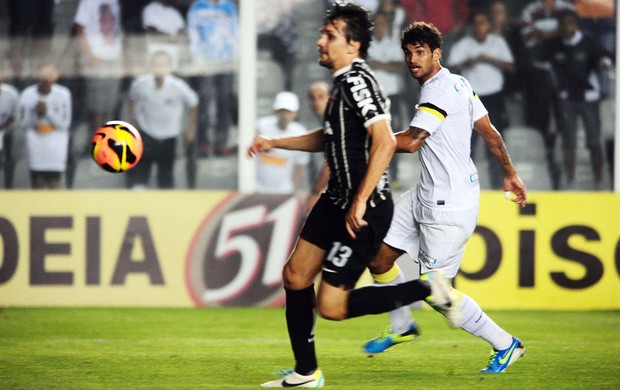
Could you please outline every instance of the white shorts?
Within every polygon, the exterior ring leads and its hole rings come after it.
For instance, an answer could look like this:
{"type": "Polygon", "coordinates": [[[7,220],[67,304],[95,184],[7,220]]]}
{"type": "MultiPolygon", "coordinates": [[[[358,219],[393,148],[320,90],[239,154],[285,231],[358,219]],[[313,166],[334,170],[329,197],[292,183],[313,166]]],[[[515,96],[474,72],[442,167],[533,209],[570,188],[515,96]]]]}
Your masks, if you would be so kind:
{"type": "Polygon", "coordinates": [[[416,188],[414,187],[402,195],[395,203],[393,219],[389,230],[384,240],[386,244],[404,251],[419,264],[421,275],[433,270],[441,270],[447,278],[453,278],[458,272],[465,248],[477,225],[478,203],[474,208],[462,210],[442,210],[438,208],[430,208],[423,205],[418,201],[416,188]]]}

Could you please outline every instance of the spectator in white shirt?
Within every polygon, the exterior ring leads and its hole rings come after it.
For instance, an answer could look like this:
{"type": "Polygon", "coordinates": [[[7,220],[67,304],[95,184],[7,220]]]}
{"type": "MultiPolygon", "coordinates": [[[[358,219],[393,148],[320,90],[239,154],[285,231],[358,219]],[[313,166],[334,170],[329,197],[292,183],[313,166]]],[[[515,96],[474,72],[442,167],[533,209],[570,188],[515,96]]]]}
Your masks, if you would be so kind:
{"type": "Polygon", "coordinates": [[[26,130],[26,142],[32,187],[36,189],[61,189],[61,177],[66,169],[69,145],[69,129],[72,117],[71,93],[67,87],[56,84],[59,74],[55,66],[47,64],[40,67],[37,84],[27,87],[20,96],[20,109],[21,113],[20,126],[26,130]]]}
{"type": "Polygon", "coordinates": [[[156,51],[165,51],[170,55],[172,63],[172,69],[177,70],[179,66],[181,45],[187,43],[186,26],[185,19],[178,9],[173,6],[174,0],[156,0],[149,3],[144,9],[142,13],[142,26],[146,33],[146,47],[147,59],[156,51]]]}
{"type": "Polygon", "coordinates": [[[4,74],[0,70],[0,167],[4,172],[4,182],[5,188],[12,188],[14,166],[14,162],[12,154],[12,135],[15,121],[18,117],[19,93],[17,89],[11,85],[4,83],[4,74]]]}
{"type": "MultiPolygon", "coordinates": [[[[257,183],[257,193],[292,193],[302,188],[304,167],[308,164],[310,157],[309,153],[294,150],[274,149],[260,155],[257,161],[256,173],[257,183]]],[[[273,109],[276,114],[257,119],[257,133],[264,137],[283,137],[303,135],[307,133],[307,129],[295,120],[299,110],[299,99],[293,92],[284,91],[277,94],[274,101],[273,109]]]]}
{"type": "MultiPolygon", "coordinates": [[[[123,31],[121,23],[121,12],[118,0],[80,0],[74,20],[74,25],[81,52],[81,72],[86,76],[86,88],[85,103],[89,118],[89,128],[93,131],[102,125],[110,119],[118,102],[119,98],[123,65],[123,31]]],[[[90,148],[89,142],[85,147],[85,151],[90,148]]]]}
{"type": "Polygon", "coordinates": [[[133,81],[130,90],[130,109],[134,116],[134,120],[142,134],[144,146],[144,153],[139,164],[127,173],[128,187],[136,189],[145,188],[148,184],[153,165],[157,165],[157,188],[175,188],[173,172],[174,164],[176,158],[177,140],[182,134],[185,148],[194,141],[196,130],[198,96],[185,81],[171,74],[172,63],[169,55],[163,51],[153,53],[150,61],[152,73],[139,77],[133,81]]]}

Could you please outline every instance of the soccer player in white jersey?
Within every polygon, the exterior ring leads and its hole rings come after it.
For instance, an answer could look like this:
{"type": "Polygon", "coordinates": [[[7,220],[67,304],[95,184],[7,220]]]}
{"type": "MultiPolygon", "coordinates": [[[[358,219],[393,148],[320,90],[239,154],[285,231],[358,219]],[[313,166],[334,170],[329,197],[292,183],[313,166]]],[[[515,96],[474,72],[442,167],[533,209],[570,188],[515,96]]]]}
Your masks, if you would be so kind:
{"type": "MultiPolygon", "coordinates": [[[[395,260],[406,253],[419,264],[421,277],[432,271],[440,270],[450,279],[457,274],[467,242],[473,233],[477,222],[480,189],[476,167],[470,157],[470,141],[473,128],[483,137],[491,153],[498,160],[504,176],[503,190],[514,194],[512,201],[523,206],[527,199],[526,189],[512,164],[502,137],[491,123],[485,108],[466,79],[441,66],[441,33],[431,24],[416,21],[403,31],[401,42],[406,64],[411,75],[421,86],[421,98],[408,130],[396,134],[398,152],[419,152],[422,168],[420,182],[401,197],[395,205],[394,215],[390,228],[377,255],[369,267],[377,284],[390,284],[404,281],[395,260]]],[[[488,366],[480,371],[490,373],[502,372],[523,355],[525,349],[521,341],[500,327],[486,315],[474,300],[453,288],[452,292],[458,297],[459,320],[456,325],[492,344],[493,350],[488,366]]],[[[392,324],[383,334],[365,344],[364,348],[367,353],[379,353],[400,342],[411,340],[417,333],[417,327],[407,306],[391,312],[392,324]]]]}

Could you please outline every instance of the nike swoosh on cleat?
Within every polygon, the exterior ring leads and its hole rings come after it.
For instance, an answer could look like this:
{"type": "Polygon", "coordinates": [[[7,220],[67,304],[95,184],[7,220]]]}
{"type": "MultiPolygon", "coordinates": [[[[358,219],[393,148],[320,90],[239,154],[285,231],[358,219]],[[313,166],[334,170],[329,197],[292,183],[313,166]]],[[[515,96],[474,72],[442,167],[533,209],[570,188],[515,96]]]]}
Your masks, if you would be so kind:
{"type": "Polygon", "coordinates": [[[513,344],[509,351],[502,357],[498,360],[501,365],[503,365],[507,363],[512,353],[517,346],[516,342],[515,344],[514,342],[513,344]]]}
{"type": "Polygon", "coordinates": [[[283,388],[284,387],[297,387],[311,382],[315,379],[310,379],[310,380],[303,382],[302,382],[291,384],[287,382],[286,381],[285,379],[282,383],[283,388]]]}

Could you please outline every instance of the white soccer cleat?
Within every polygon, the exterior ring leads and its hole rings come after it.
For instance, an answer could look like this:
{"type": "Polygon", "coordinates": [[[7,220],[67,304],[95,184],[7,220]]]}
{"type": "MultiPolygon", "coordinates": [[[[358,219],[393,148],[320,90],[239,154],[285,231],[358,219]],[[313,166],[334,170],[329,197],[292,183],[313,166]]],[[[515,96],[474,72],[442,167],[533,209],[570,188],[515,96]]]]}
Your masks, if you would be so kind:
{"type": "Polygon", "coordinates": [[[301,375],[293,371],[288,373],[282,378],[261,384],[262,388],[320,388],[324,387],[324,376],[321,370],[317,369],[311,375],[301,375]]]}

